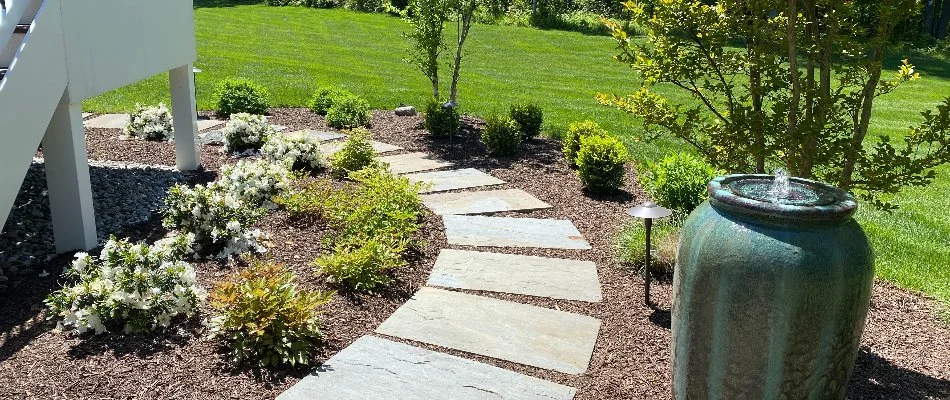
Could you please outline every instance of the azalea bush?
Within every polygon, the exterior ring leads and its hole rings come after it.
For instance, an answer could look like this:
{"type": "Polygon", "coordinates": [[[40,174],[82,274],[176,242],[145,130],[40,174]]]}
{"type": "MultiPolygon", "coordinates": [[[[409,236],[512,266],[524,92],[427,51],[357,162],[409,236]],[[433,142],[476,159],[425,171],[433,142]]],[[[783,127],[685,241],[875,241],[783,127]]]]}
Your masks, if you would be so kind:
{"type": "Polygon", "coordinates": [[[274,133],[273,127],[269,124],[267,118],[261,115],[255,115],[244,113],[238,113],[231,116],[222,132],[224,137],[226,150],[230,152],[241,152],[249,150],[259,150],[267,140],[268,137],[274,133]]]}
{"type": "Polygon", "coordinates": [[[305,133],[297,133],[299,134],[277,135],[272,135],[260,150],[265,159],[270,162],[284,165],[293,170],[308,170],[313,171],[322,169],[326,166],[326,162],[320,150],[320,141],[313,136],[305,133]]]}
{"type": "Polygon", "coordinates": [[[193,250],[195,255],[202,257],[213,256],[217,258],[227,258],[250,251],[262,253],[266,250],[260,242],[263,237],[261,230],[251,228],[265,213],[264,209],[212,187],[197,185],[193,188],[182,185],[176,185],[169,190],[163,210],[163,225],[167,228],[175,229],[194,236],[193,250]]]}
{"type": "Polygon", "coordinates": [[[78,253],[65,275],[75,283],[53,293],[45,300],[53,318],[58,319],[58,329],[74,329],[79,333],[91,332],[98,334],[106,332],[123,331],[127,333],[149,331],[161,327],[168,327],[177,316],[193,316],[205,298],[205,293],[197,283],[195,269],[181,258],[190,252],[192,235],[180,235],[168,239],[164,239],[151,246],[110,237],[99,256],[95,257],[83,252],[78,253]]]}
{"type": "Polygon", "coordinates": [[[123,130],[126,136],[150,140],[167,140],[173,138],[173,120],[170,111],[163,102],[157,106],[149,107],[136,104],[134,111],[130,115],[129,121],[123,130]]]}
{"type": "Polygon", "coordinates": [[[211,319],[210,325],[213,337],[224,340],[230,351],[230,356],[235,363],[253,362],[258,366],[277,366],[283,364],[297,365],[309,363],[311,351],[321,337],[319,317],[322,307],[332,299],[333,292],[298,290],[294,274],[281,265],[259,262],[255,262],[226,281],[217,283],[211,293],[210,302],[220,315],[211,319]]]}
{"type": "Polygon", "coordinates": [[[275,208],[271,199],[289,186],[292,178],[291,173],[285,164],[279,163],[273,163],[263,160],[248,161],[243,160],[231,165],[226,165],[222,168],[218,178],[212,185],[213,189],[218,190],[227,196],[238,198],[255,206],[263,206],[269,209],[275,208]]]}

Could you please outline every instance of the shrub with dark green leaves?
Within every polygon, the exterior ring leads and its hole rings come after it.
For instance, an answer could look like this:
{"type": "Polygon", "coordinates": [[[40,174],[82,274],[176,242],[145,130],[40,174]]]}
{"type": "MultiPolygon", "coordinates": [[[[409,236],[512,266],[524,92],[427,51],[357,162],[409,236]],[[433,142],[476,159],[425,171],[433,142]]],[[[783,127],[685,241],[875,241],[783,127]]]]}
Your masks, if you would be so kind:
{"type": "Polygon", "coordinates": [[[518,125],[519,129],[522,134],[524,139],[532,139],[536,137],[540,134],[543,121],[543,110],[537,104],[531,103],[524,103],[510,107],[510,116],[518,125]]]}
{"type": "Polygon", "coordinates": [[[361,170],[375,163],[374,159],[375,151],[368,140],[369,134],[365,129],[354,129],[350,133],[342,148],[331,156],[331,172],[335,178],[341,179],[346,177],[352,172],[361,170]]]}
{"type": "Polygon", "coordinates": [[[281,265],[257,262],[226,281],[217,283],[210,296],[210,304],[221,314],[211,319],[212,335],[225,341],[230,350],[230,357],[238,364],[252,362],[263,367],[275,367],[282,364],[296,365],[309,363],[311,351],[321,336],[318,318],[322,307],[332,299],[332,292],[298,290],[294,274],[281,265]]]}
{"type": "Polygon", "coordinates": [[[563,151],[566,161],[573,167],[578,166],[577,160],[577,156],[580,146],[582,137],[591,136],[608,136],[607,131],[603,129],[595,122],[588,120],[587,121],[577,122],[570,124],[563,138],[563,151]]]}
{"type": "Polygon", "coordinates": [[[446,107],[442,102],[432,99],[425,105],[424,119],[425,117],[424,125],[433,137],[440,138],[447,138],[457,134],[461,125],[461,118],[457,106],[453,107],[446,107]]]}
{"type": "Polygon", "coordinates": [[[321,115],[326,115],[328,111],[336,100],[345,96],[354,96],[352,93],[346,90],[333,87],[323,87],[318,90],[311,99],[309,103],[309,108],[315,113],[321,115]]]}
{"type": "Polygon", "coordinates": [[[370,110],[368,102],[361,98],[355,95],[350,94],[348,95],[340,95],[333,99],[332,104],[327,111],[326,116],[326,121],[329,126],[340,129],[349,129],[368,126],[370,121],[370,110]]]}
{"type": "Polygon", "coordinates": [[[232,78],[220,82],[217,86],[214,95],[217,113],[223,115],[230,115],[236,113],[244,113],[260,115],[265,114],[268,108],[268,92],[262,87],[247,79],[241,78],[232,78]]]}
{"type": "Polygon", "coordinates": [[[582,136],[580,140],[581,144],[577,156],[578,174],[587,189],[594,191],[609,191],[622,187],[626,171],[624,167],[628,157],[627,149],[622,142],[612,136],[600,135],[582,136]]]}
{"type": "Polygon", "coordinates": [[[522,141],[522,137],[517,124],[514,120],[506,116],[492,115],[485,119],[485,125],[481,131],[481,141],[488,149],[491,154],[498,156],[508,156],[516,154],[519,150],[522,141]]]}
{"type": "Polygon", "coordinates": [[[681,214],[688,214],[708,197],[707,184],[719,174],[715,169],[703,160],[688,153],[680,152],[669,155],[659,162],[648,164],[645,172],[641,174],[640,183],[654,201],[681,214]]]}

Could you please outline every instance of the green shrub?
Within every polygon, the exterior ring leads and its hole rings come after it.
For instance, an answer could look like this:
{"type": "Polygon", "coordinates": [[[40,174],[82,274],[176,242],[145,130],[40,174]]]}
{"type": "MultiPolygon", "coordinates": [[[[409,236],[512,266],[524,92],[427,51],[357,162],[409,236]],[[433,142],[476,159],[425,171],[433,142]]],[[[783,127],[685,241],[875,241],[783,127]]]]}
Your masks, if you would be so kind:
{"type": "Polygon", "coordinates": [[[344,7],[351,10],[367,12],[375,12],[382,11],[384,8],[382,0],[344,0],[344,7]]]}
{"type": "Polygon", "coordinates": [[[536,137],[540,134],[543,121],[543,110],[537,104],[531,103],[525,103],[513,106],[510,108],[510,116],[518,125],[520,131],[525,139],[532,139],[536,137]]]}
{"type": "Polygon", "coordinates": [[[210,304],[221,314],[211,320],[211,329],[214,336],[224,340],[230,349],[230,355],[235,363],[241,364],[247,361],[255,362],[259,366],[277,366],[281,364],[308,364],[311,350],[320,338],[319,319],[320,309],[333,298],[333,292],[297,290],[295,275],[282,266],[268,263],[256,262],[227,281],[217,283],[210,296],[210,304]]]}
{"type": "Polygon", "coordinates": [[[359,243],[339,243],[335,246],[334,253],[317,258],[314,263],[318,273],[326,276],[329,282],[342,285],[355,291],[366,292],[371,292],[382,286],[389,285],[392,281],[390,272],[406,265],[400,254],[406,249],[386,241],[381,238],[372,238],[359,243]]]}
{"type": "Polygon", "coordinates": [[[370,110],[368,102],[361,98],[355,95],[339,95],[333,99],[332,104],[327,111],[326,116],[326,121],[329,126],[340,129],[350,129],[360,127],[368,126],[370,121],[370,110]]]}
{"type": "Polygon", "coordinates": [[[217,113],[223,115],[230,115],[235,113],[264,114],[268,111],[268,92],[262,87],[249,80],[242,78],[231,78],[220,82],[217,86],[213,96],[215,100],[217,113]]]}
{"type": "Polygon", "coordinates": [[[580,146],[581,138],[594,135],[599,136],[606,136],[609,134],[595,122],[588,120],[587,121],[577,122],[570,124],[563,138],[563,151],[566,161],[573,167],[577,167],[577,156],[580,146]]]}
{"type": "Polygon", "coordinates": [[[521,134],[518,130],[518,124],[512,119],[506,116],[490,115],[485,121],[485,125],[481,131],[481,141],[488,149],[491,154],[498,156],[508,156],[516,154],[519,151],[522,140],[521,134]]]}
{"type": "Polygon", "coordinates": [[[328,219],[342,237],[357,240],[374,237],[384,237],[389,242],[398,244],[400,247],[411,246],[414,235],[419,230],[419,222],[423,208],[423,203],[418,193],[424,184],[418,183],[413,184],[405,177],[393,174],[384,167],[377,165],[350,174],[351,179],[358,183],[354,192],[337,203],[337,207],[332,207],[333,214],[328,219]]]}
{"type": "Polygon", "coordinates": [[[316,92],[310,101],[309,108],[315,113],[321,115],[326,115],[328,111],[336,100],[346,96],[355,96],[349,91],[332,87],[323,87],[316,92]]]}
{"type": "Polygon", "coordinates": [[[342,148],[331,156],[331,171],[334,177],[341,179],[346,177],[352,172],[358,171],[367,167],[375,163],[374,157],[376,152],[368,140],[369,133],[364,129],[356,129],[350,132],[349,137],[343,145],[342,148]]]}
{"type": "Polygon", "coordinates": [[[708,197],[707,183],[720,174],[703,160],[690,154],[681,152],[668,155],[661,162],[648,164],[645,172],[641,174],[640,181],[641,185],[654,201],[681,214],[688,214],[708,197]]]}
{"type": "Polygon", "coordinates": [[[624,166],[628,157],[624,144],[616,138],[609,136],[592,135],[581,137],[580,149],[577,154],[578,175],[586,188],[595,191],[607,191],[617,189],[623,185],[624,177],[626,172],[624,166]]]}
{"type": "Polygon", "coordinates": [[[461,118],[457,107],[447,107],[441,102],[433,99],[426,103],[424,115],[424,125],[433,137],[440,138],[445,138],[453,136],[457,134],[461,125],[461,118]]]}
{"type": "Polygon", "coordinates": [[[325,215],[329,214],[328,210],[333,204],[335,192],[340,191],[352,192],[345,186],[337,190],[329,180],[325,179],[317,181],[298,181],[293,188],[275,197],[274,202],[289,213],[294,220],[312,223],[320,219],[325,219],[325,215]]]}
{"type": "MultiPolygon", "coordinates": [[[[654,251],[651,260],[651,270],[659,273],[668,275],[673,272],[676,260],[678,245],[683,219],[675,216],[654,221],[651,232],[651,246],[654,251]]],[[[619,251],[618,257],[622,263],[637,266],[639,270],[644,264],[645,248],[645,223],[641,220],[635,220],[628,223],[620,233],[618,243],[619,251]]]]}

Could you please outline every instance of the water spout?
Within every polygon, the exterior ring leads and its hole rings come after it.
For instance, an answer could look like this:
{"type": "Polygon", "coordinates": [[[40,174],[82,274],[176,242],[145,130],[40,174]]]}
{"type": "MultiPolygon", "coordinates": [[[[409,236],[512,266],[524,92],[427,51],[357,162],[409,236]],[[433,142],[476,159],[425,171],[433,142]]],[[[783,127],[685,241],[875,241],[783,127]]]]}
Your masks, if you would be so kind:
{"type": "Polygon", "coordinates": [[[772,201],[786,199],[790,197],[791,192],[788,173],[783,169],[778,169],[775,173],[775,177],[771,186],[768,192],[768,196],[772,201]]]}

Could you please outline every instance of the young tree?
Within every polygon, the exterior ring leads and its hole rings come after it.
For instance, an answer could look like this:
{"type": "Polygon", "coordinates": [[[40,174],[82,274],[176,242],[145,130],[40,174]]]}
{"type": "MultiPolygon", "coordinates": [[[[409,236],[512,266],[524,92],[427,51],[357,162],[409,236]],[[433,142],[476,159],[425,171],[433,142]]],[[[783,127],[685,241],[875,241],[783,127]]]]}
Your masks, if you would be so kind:
{"type": "Polygon", "coordinates": [[[468,36],[472,24],[472,20],[477,7],[476,0],[455,0],[455,13],[457,28],[456,44],[457,44],[455,56],[453,63],[453,71],[452,80],[450,88],[450,103],[457,104],[457,88],[460,75],[463,46],[468,36]]]}
{"type": "Polygon", "coordinates": [[[654,0],[652,18],[638,4],[626,3],[638,22],[650,30],[647,40],[633,41],[617,22],[605,21],[621,48],[617,59],[641,73],[645,84],[632,96],[598,94],[599,102],[641,116],[650,138],[665,132],[686,141],[718,167],[732,171],[763,173],[780,165],[796,176],[823,180],[849,190],[883,208],[893,207],[885,199],[908,185],[926,185],[935,178],[934,167],[950,162],[950,97],[935,112],[923,112],[925,122],[908,133],[899,144],[887,137],[877,138],[871,147],[866,144],[874,99],[896,89],[902,83],[920,77],[906,59],[897,72],[885,78],[883,66],[886,45],[895,27],[915,12],[916,0],[869,1],[801,0],[721,0],[714,6],[688,0],[654,0]],[[651,90],[658,83],[669,83],[693,96],[694,102],[677,103],[651,90]]]}
{"type": "Polygon", "coordinates": [[[411,2],[407,19],[412,30],[403,34],[410,42],[412,46],[408,49],[409,55],[406,61],[418,67],[426,76],[431,81],[434,98],[440,99],[439,84],[439,57],[442,51],[446,48],[443,37],[444,26],[449,16],[451,2],[447,0],[416,0],[411,2]]]}

